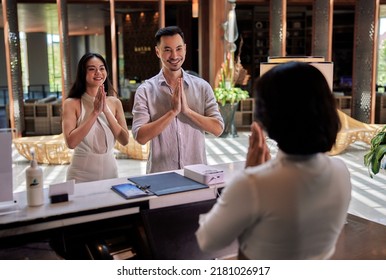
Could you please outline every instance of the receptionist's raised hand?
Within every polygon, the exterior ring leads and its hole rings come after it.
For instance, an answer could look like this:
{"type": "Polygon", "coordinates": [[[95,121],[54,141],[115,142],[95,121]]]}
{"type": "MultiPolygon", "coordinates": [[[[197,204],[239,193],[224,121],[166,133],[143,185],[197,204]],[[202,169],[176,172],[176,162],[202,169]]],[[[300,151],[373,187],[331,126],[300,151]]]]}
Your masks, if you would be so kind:
{"type": "Polygon", "coordinates": [[[267,161],[271,158],[268,147],[265,140],[265,136],[263,131],[257,122],[253,122],[251,126],[251,134],[249,137],[249,145],[246,160],[246,167],[259,165],[267,161]]]}

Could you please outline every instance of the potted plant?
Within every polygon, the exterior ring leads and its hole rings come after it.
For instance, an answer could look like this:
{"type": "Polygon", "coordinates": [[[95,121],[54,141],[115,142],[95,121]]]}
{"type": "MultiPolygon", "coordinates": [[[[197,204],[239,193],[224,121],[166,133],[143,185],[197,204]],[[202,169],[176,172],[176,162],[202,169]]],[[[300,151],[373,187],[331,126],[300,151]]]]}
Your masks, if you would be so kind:
{"type": "Polygon", "coordinates": [[[384,168],[381,163],[383,158],[386,153],[386,126],[383,126],[381,130],[377,133],[375,135],[371,140],[370,149],[370,151],[364,155],[364,162],[365,166],[367,166],[369,170],[369,174],[371,178],[379,172],[381,168],[384,168]]]}
{"type": "Polygon", "coordinates": [[[240,73],[247,77],[242,78],[247,81],[249,79],[249,75],[246,75],[246,71],[239,71],[244,70],[239,62],[237,63],[235,68],[234,61],[234,57],[233,52],[228,52],[226,59],[221,68],[218,77],[217,87],[214,88],[214,94],[217,101],[219,105],[219,109],[221,113],[224,120],[224,131],[221,137],[226,137],[230,134],[234,137],[238,135],[235,128],[234,121],[235,111],[237,110],[238,104],[241,100],[244,100],[249,97],[249,93],[241,88],[235,86],[236,81],[240,79],[240,73]]]}
{"type": "Polygon", "coordinates": [[[233,87],[229,88],[223,87],[216,87],[214,90],[215,97],[220,106],[224,106],[227,104],[237,104],[239,101],[244,100],[249,97],[249,95],[248,91],[241,89],[243,88],[237,87],[233,87]]]}

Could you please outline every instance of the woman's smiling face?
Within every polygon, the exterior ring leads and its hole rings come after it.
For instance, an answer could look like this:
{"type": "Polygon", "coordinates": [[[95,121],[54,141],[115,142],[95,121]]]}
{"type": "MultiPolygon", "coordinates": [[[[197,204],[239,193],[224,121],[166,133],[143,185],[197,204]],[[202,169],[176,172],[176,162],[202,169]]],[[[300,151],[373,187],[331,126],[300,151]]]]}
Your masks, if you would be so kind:
{"type": "Polygon", "coordinates": [[[87,61],[86,66],[86,82],[87,86],[99,86],[103,84],[106,79],[107,75],[106,67],[105,67],[104,63],[100,59],[96,57],[92,57],[87,61]]]}

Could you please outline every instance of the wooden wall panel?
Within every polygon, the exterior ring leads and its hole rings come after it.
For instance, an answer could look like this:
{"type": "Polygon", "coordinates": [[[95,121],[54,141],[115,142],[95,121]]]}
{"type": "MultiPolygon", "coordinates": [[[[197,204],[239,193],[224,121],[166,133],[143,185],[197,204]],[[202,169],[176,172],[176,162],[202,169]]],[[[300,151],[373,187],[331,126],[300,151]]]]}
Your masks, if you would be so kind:
{"type": "Polygon", "coordinates": [[[158,13],[154,12],[143,12],[139,13],[132,13],[123,19],[123,40],[124,64],[124,75],[126,79],[131,79],[135,78],[141,80],[147,79],[157,74],[160,70],[159,60],[155,53],[155,41],[154,36],[158,29],[158,13]]]}

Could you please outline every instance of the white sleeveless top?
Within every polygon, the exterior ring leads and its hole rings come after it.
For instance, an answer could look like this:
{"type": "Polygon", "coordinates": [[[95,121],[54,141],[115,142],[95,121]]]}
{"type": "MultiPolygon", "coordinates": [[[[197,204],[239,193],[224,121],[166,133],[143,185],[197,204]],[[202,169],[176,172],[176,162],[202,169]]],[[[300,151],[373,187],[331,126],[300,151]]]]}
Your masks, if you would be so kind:
{"type": "MultiPolygon", "coordinates": [[[[67,180],[75,179],[76,183],[114,178],[118,177],[117,164],[114,154],[114,149],[115,139],[106,119],[105,115],[101,113],[87,135],[78,145],[74,150],[74,152],[71,163],[67,170],[67,180]]],[[[84,93],[81,98],[81,114],[77,121],[77,125],[79,126],[93,110],[95,97],[90,96],[86,93],[84,93]]]]}

